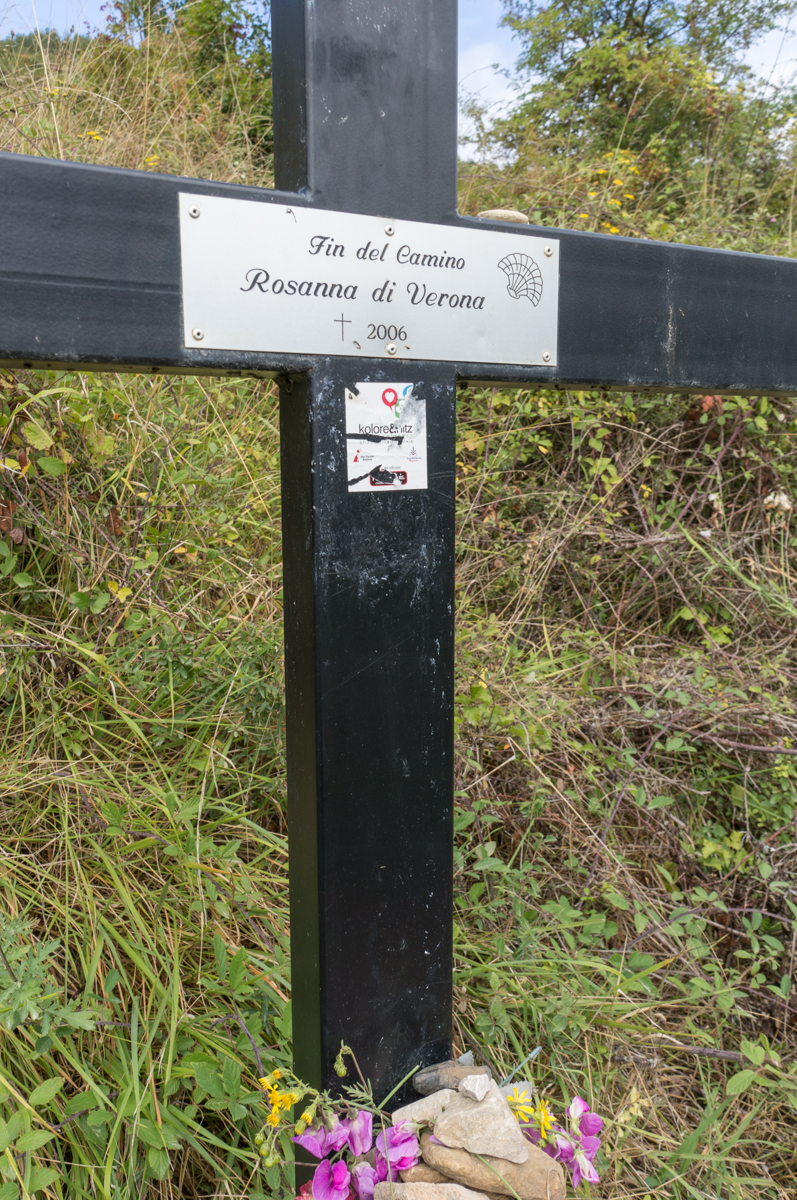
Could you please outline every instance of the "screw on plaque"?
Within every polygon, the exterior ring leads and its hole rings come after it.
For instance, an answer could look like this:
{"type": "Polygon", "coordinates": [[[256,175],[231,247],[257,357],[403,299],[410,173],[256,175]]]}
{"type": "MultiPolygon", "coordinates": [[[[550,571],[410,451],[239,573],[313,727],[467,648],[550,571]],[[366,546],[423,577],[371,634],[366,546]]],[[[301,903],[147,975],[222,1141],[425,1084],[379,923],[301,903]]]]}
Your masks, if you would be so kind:
{"type": "Polygon", "coordinates": [[[553,255],[553,247],[550,245],[546,245],[544,248],[544,252],[545,256],[549,257],[553,255]]]}
{"type": "Polygon", "coordinates": [[[393,224],[389,223],[384,226],[384,231],[387,236],[392,236],[395,232],[395,228],[393,224]]]}
{"type": "Polygon", "coordinates": [[[550,352],[544,351],[541,356],[544,363],[550,362],[551,356],[550,352]]]}
{"type": "Polygon", "coordinates": [[[196,204],[192,204],[188,206],[188,214],[193,218],[198,218],[200,215],[200,208],[196,204]]]}
{"type": "Polygon", "coordinates": [[[386,344],[385,349],[387,354],[392,356],[396,355],[397,351],[397,347],[395,343],[390,342],[386,344]]]}
{"type": "Polygon", "coordinates": [[[192,337],[197,341],[201,341],[204,337],[204,333],[202,329],[198,328],[194,328],[192,331],[192,337]]]}

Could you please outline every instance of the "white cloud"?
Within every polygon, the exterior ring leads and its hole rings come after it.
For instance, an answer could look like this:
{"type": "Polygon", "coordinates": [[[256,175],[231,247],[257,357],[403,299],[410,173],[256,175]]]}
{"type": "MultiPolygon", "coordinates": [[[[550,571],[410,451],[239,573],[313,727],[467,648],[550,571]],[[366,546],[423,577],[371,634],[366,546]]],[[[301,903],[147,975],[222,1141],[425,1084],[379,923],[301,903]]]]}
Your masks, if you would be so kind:
{"type": "Polygon", "coordinates": [[[485,103],[502,102],[514,94],[509,82],[499,71],[512,63],[507,63],[503,48],[497,41],[490,40],[472,45],[459,53],[459,83],[460,91],[477,94],[485,103]]]}
{"type": "Polygon", "coordinates": [[[797,69],[797,32],[786,32],[785,37],[783,31],[773,31],[758,42],[750,49],[745,57],[747,63],[764,81],[771,81],[772,86],[776,87],[788,81],[797,69]]]}
{"type": "MultiPolygon", "coordinates": [[[[458,72],[460,100],[465,96],[475,96],[480,103],[486,106],[492,116],[498,115],[514,98],[515,92],[506,76],[500,73],[500,69],[512,71],[519,52],[519,46],[510,29],[499,25],[505,11],[501,0],[460,0],[458,33],[459,41],[459,57],[458,72]]],[[[467,137],[471,132],[471,122],[460,113],[459,129],[460,137],[467,137]]]]}
{"type": "MultiPolygon", "coordinates": [[[[501,53],[502,47],[496,41],[486,41],[471,46],[459,54],[459,87],[460,103],[472,97],[487,108],[490,116],[495,117],[505,110],[517,94],[507,77],[500,72],[500,68],[507,65],[501,53]]],[[[460,111],[459,124],[459,137],[469,137],[472,131],[472,121],[460,111]]]]}

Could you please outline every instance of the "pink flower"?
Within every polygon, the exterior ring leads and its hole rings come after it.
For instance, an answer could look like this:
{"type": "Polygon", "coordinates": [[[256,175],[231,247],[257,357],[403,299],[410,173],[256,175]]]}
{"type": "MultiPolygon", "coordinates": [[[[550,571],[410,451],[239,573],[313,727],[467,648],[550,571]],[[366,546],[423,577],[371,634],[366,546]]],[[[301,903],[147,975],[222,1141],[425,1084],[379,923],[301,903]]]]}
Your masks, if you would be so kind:
{"type": "Polygon", "coordinates": [[[555,1158],[567,1166],[572,1166],[575,1151],[574,1148],[573,1139],[564,1131],[555,1126],[552,1131],[553,1137],[553,1141],[547,1146],[543,1147],[550,1156],[555,1158]]]}
{"type": "Polygon", "coordinates": [[[583,1136],[581,1142],[581,1149],[586,1155],[592,1161],[600,1148],[601,1143],[599,1138],[592,1136],[583,1136]]]}
{"type": "Polygon", "coordinates": [[[324,1159],[317,1167],[312,1182],[312,1193],[315,1200],[346,1200],[349,1194],[350,1184],[350,1172],[344,1162],[338,1162],[332,1165],[328,1159],[324,1159]]]}
{"type": "Polygon", "coordinates": [[[347,1142],[350,1152],[355,1156],[366,1154],[371,1148],[373,1144],[373,1137],[372,1126],[373,1118],[371,1113],[365,1110],[360,1110],[354,1116],[341,1123],[347,1130],[347,1142]]]}
{"type": "Polygon", "coordinates": [[[569,1164],[572,1168],[573,1186],[578,1187],[582,1180],[590,1183],[598,1181],[599,1175],[592,1162],[601,1146],[600,1139],[596,1136],[603,1128],[603,1120],[596,1114],[590,1111],[589,1106],[581,1097],[576,1096],[567,1109],[571,1130],[574,1137],[569,1164]]]}
{"type": "Polygon", "coordinates": [[[601,1132],[604,1121],[597,1114],[590,1112],[583,1117],[580,1122],[580,1135],[589,1137],[596,1136],[601,1132]]]}
{"type": "Polygon", "coordinates": [[[580,1132],[583,1137],[593,1137],[598,1135],[601,1131],[604,1123],[602,1118],[593,1112],[589,1112],[582,1117],[580,1123],[580,1132]]]}
{"type": "Polygon", "coordinates": [[[599,1174],[593,1165],[592,1160],[600,1146],[599,1139],[592,1137],[584,1137],[582,1141],[581,1147],[575,1151],[573,1166],[573,1186],[577,1188],[583,1179],[590,1183],[599,1181],[599,1174]]]}
{"type": "Polygon", "coordinates": [[[331,1152],[337,1152],[345,1146],[350,1136],[350,1125],[349,1121],[341,1122],[337,1117],[333,1117],[334,1124],[330,1130],[323,1124],[310,1128],[302,1135],[294,1136],[291,1140],[317,1157],[322,1158],[331,1152]]]}
{"type": "Polygon", "coordinates": [[[379,1181],[377,1170],[367,1162],[361,1161],[352,1167],[352,1183],[359,1200],[371,1200],[376,1185],[379,1181]]]}
{"type": "Polygon", "coordinates": [[[536,1144],[548,1155],[572,1171],[573,1186],[577,1188],[582,1181],[597,1182],[599,1177],[592,1161],[600,1148],[600,1138],[583,1133],[587,1117],[592,1117],[599,1130],[603,1123],[601,1119],[590,1113],[584,1101],[577,1097],[568,1110],[573,1132],[569,1132],[558,1125],[553,1126],[546,1142],[541,1144],[539,1134],[535,1137],[531,1131],[524,1131],[527,1137],[536,1144]]]}
{"type": "Polygon", "coordinates": [[[377,1171],[381,1160],[387,1164],[387,1176],[392,1182],[396,1179],[399,1171],[406,1170],[416,1165],[420,1159],[420,1145],[413,1125],[409,1122],[403,1122],[397,1126],[389,1127],[377,1136],[376,1143],[376,1155],[377,1171]]]}
{"type": "Polygon", "coordinates": [[[336,1116],[334,1119],[335,1123],[327,1135],[327,1141],[328,1151],[339,1151],[346,1145],[349,1138],[349,1125],[348,1121],[340,1121],[336,1116]]]}
{"type": "Polygon", "coordinates": [[[315,1128],[311,1128],[301,1135],[292,1137],[292,1141],[305,1149],[318,1158],[323,1158],[331,1148],[329,1142],[328,1130],[321,1126],[315,1128]]]}
{"type": "Polygon", "coordinates": [[[580,1097],[576,1096],[567,1109],[572,1131],[578,1136],[584,1136],[591,1137],[599,1134],[603,1126],[603,1119],[589,1109],[589,1105],[580,1097]]]}

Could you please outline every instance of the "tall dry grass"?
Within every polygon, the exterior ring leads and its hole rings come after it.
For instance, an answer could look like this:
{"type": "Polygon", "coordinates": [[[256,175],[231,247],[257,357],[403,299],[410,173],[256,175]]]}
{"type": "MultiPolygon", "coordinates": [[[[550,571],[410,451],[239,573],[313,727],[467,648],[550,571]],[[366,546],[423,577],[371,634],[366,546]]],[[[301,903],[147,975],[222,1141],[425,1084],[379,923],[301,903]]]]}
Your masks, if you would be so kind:
{"type": "Polygon", "coordinates": [[[0,58],[0,85],[2,89],[2,148],[11,152],[263,186],[272,186],[270,80],[254,73],[234,56],[207,60],[198,41],[183,33],[179,25],[167,31],[155,29],[138,47],[128,39],[106,36],[62,40],[50,32],[4,41],[0,58]]]}

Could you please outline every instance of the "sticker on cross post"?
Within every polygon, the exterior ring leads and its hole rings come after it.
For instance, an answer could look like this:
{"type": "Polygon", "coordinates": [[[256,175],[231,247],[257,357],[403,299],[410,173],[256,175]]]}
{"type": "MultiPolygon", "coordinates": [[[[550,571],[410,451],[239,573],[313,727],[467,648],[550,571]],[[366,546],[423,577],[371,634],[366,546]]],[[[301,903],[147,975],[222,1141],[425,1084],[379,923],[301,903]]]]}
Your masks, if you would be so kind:
{"type": "Polygon", "coordinates": [[[427,489],[426,401],[415,394],[415,384],[403,382],[360,382],[345,390],[348,492],[378,492],[427,489]]]}

